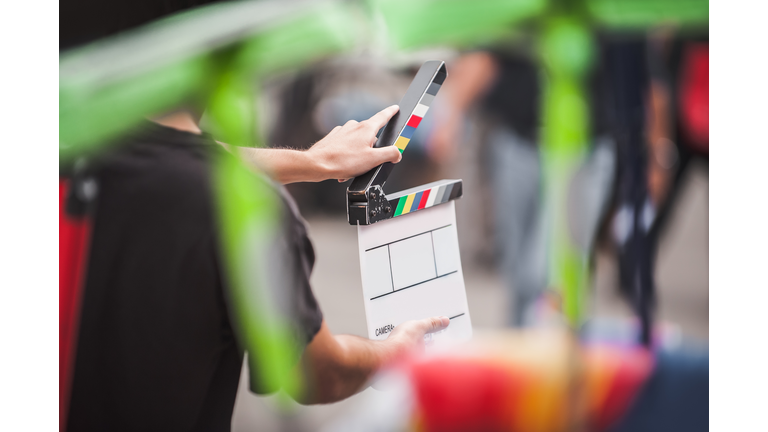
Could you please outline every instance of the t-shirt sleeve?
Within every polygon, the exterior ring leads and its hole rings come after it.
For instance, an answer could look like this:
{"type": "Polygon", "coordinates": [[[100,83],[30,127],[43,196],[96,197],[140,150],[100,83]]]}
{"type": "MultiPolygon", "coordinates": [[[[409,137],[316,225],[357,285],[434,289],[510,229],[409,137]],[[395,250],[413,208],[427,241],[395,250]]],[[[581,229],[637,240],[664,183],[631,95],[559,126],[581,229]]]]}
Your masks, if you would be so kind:
{"type": "MultiPolygon", "coordinates": [[[[296,203],[282,186],[278,187],[283,205],[282,234],[275,239],[275,244],[271,249],[269,266],[273,288],[272,298],[283,317],[288,321],[296,353],[301,353],[319,331],[323,320],[323,316],[311,287],[310,278],[315,259],[314,248],[309,238],[305,221],[300,215],[296,203]]],[[[264,393],[276,390],[264,388],[258,377],[258,365],[254,356],[249,356],[250,388],[253,393],[264,393]]]]}
{"type": "Polygon", "coordinates": [[[290,258],[293,267],[289,276],[293,294],[290,300],[291,313],[296,321],[299,340],[305,346],[310,343],[319,330],[323,320],[323,316],[311,287],[310,279],[315,260],[315,255],[313,246],[307,231],[306,223],[299,213],[297,204],[281,185],[280,192],[286,207],[286,216],[285,233],[290,242],[290,258]]]}

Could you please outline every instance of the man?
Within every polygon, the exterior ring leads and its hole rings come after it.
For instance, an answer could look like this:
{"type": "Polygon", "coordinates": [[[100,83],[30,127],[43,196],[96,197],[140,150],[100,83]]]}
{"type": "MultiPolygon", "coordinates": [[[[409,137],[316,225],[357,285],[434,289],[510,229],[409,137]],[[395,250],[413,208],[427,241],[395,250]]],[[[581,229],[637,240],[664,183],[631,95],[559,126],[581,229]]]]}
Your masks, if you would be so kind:
{"type": "MultiPolygon", "coordinates": [[[[216,157],[230,157],[222,146],[199,130],[191,113],[177,112],[156,119],[128,136],[110,152],[92,160],[88,175],[98,184],[98,195],[90,205],[94,219],[81,309],[70,404],[66,426],[67,430],[229,430],[244,350],[236,324],[230,320],[232,306],[225,275],[222,270],[210,182],[211,161],[216,157]]],[[[297,367],[306,378],[307,390],[293,396],[302,403],[324,403],[340,400],[360,391],[376,369],[413,349],[423,349],[423,335],[446,327],[450,320],[442,316],[400,324],[386,341],[373,341],[349,335],[333,335],[326,325],[308,282],[315,256],[303,221],[289,196],[275,188],[283,203],[286,225],[277,254],[290,271],[287,289],[297,343],[306,347],[297,367]]],[[[399,109],[393,105],[361,123],[352,121],[338,127],[308,150],[228,148],[282,183],[352,178],[383,162],[399,162],[401,155],[395,148],[374,149],[375,134],[399,109]]],[[[252,365],[251,389],[260,393],[278,390],[264,387],[252,365]]]]}

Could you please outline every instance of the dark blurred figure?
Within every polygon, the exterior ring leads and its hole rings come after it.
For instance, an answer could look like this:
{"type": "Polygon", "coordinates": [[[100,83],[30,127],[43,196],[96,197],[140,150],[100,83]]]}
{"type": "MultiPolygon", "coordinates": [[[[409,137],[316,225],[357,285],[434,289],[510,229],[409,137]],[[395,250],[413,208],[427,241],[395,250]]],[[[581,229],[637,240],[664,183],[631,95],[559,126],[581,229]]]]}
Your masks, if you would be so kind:
{"type": "Polygon", "coordinates": [[[650,340],[651,315],[655,298],[655,289],[653,277],[653,244],[649,233],[654,217],[654,208],[648,193],[646,169],[647,163],[647,154],[644,137],[645,121],[645,109],[644,98],[648,84],[645,40],[608,40],[603,49],[608,99],[610,110],[609,124],[618,149],[618,169],[617,210],[613,223],[613,237],[618,250],[620,290],[629,300],[641,321],[641,342],[647,345],[650,340]]]}
{"type": "Polygon", "coordinates": [[[680,37],[665,29],[654,34],[649,63],[653,76],[650,92],[650,116],[648,136],[648,145],[653,156],[649,161],[649,185],[652,197],[658,208],[657,216],[651,234],[657,237],[662,235],[666,223],[681,190],[683,176],[692,162],[697,161],[708,167],[709,153],[709,130],[708,101],[709,86],[708,75],[709,64],[707,36],[680,37]]]}
{"type": "Polygon", "coordinates": [[[542,181],[541,158],[538,142],[541,84],[535,55],[522,49],[497,49],[466,53],[449,65],[450,79],[446,81],[442,104],[437,107],[434,130],[428,141],[428,151],[433,159],[444,162],[456,156],[457,148],[467,138],[465,133],[467,112],[476,105],[484,121],[488,125],[481,148],[485,155],[490,183],[494,221],[494,238],[498,255],[498,264],[508,286],[511,299],[508,317],[509,325],[517,327],[527,324],[527,312],[546,285],[546,263],[545,240],[541,195],[542,181]]]}
{"type": "Polygon", "coordinates": [[[641,324],[640,343],[650,344],[652,322],[657,299],[654,277],[654,263],[660,236],[680,190],[680,181],[689,162],[695,158],[708,158],[708,43],[697,40],[676,39],[670,28],[660,28],[651,33],[651,37],[609,41],[604,44],[603,55],[608,122],[612,134],[618,145],[618,184],[616,192],[616,213],[612,222],[612,237],[618,251],[620,290],[638,315],[641,324]]]}

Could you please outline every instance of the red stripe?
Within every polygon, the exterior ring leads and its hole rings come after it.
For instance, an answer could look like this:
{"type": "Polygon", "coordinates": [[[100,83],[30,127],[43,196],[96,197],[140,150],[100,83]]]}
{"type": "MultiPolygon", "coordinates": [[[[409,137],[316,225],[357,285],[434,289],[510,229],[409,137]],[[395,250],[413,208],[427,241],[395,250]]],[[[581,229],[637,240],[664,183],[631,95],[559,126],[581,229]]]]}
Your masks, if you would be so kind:
{"type": "Polygon", "coordinates": [[[59,379],[59,408],[60,430],[65,430],[72,379],[77,341],[80,307],[86,268],[92,221],[90,217],[72,218],[65,211],[67,194],[71,181],[60,179],[59,184],[59,207],[60,212],[59,239],[59,379]]]}
{"type": "Polygon", "coordinates": [[[418,209],[422,209],[424,208],[426,204],[431,191],[431,189],[427,189],[422,195],[420,202],[417,208],[418,209]]]}
{"type": "Polygon", "coordinates": [[[415,115],[412,115],[409,120],[407,124],[407,126],[411,126],[412,127],[417,128],[422,118],[415,115]]]}

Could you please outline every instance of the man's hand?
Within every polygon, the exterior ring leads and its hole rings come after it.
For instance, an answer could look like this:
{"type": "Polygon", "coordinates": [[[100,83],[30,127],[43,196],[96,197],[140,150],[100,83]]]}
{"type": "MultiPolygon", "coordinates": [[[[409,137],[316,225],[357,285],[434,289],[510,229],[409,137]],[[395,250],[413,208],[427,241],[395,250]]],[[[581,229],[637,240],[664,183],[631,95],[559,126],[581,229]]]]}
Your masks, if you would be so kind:
{"type": "Polygon", "coordinates": [[[424,350],[424,335],[445,329],[451,321],[446,317],[435,317],[406,322],[397,326],[385,341],[376,341],[349,335],[333,335],[323,321],[321,328],[306,348],[299,366],[303,374],[307,379],[308,386],[303,394],[291,395],[300,403],[327,403],[342,400],[362,390],[373,374],[381,367],[411,352],[424,350]]]}
{"type": "Polygon", "coordinates": [[[384,342],[387,346],[390,357],[384,361],[389,362],[410,352],[424,352],[424,337],[426,334],[436,332],[447,328],[450,323],[450,318],[443,316],[418,320],[408,321],[398,325],[384,342]]]}
{"type": "Polygon", "coordinates": [[[351,120],[342,126],[337,126],[326,136],[306,151],[274,148],[235,148],[225,145],[228,149],[241,155],[244,160],[266,172],[274,179],[283,184],[299,182],[316,182],[332,179],[345,180],[364,173],[385,162],[398,163],[402,157],[395,145],[382,148],[373,148],[377,133],[400,108],[395,104],[379,112],[369,119],[361,122],[351,120]]]}
{"type": "Polygon", "coordinates": [[[337,126],[325,137],[313,146],[306,152],[315,163],[319,164],[323,179],[330,178],[335,178],[343,181],[361,174],[385,162],[398,163],[401,159],[401,153],[394,145],[382,148],[373,148],[378,130],[385,126],[390,119],[399,109],[398,105],[393,105],[376,114],[369,119],[362,122],[351,120],[342,126],[337,126]]]}

